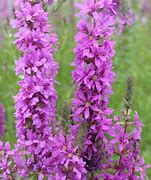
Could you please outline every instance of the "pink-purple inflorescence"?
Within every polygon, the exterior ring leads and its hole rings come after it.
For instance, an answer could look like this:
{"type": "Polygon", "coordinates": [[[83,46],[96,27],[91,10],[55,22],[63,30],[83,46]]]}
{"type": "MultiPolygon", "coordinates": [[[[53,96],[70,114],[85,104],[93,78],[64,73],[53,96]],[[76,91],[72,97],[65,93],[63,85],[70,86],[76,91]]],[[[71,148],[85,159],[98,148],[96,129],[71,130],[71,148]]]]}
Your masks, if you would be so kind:
{"type": "Polygon", "coordinates": [[[130,116],[123,125],[123,122],[122,117],[116,116],[114,118],[114,122],[112,128],[112,138],[108,146],[109,163],[107,165],[102,171],[102,173],[98,176],[99,178],[115,180],[116,179],[121,179],[127,180],[131,179],[136,180],[140,179],[142,180],[146,179],[149,180],[149,178],[147,175],[147,171],[151,166],[151,165],[145,165],[144,163],[144,159],[141,155],[140,150],[141,137],[142,129],[143,124],[140,122],[139,117],[137,113],[134,114],[134,120],[133,118],[131,122],[130,116]]]}
{"type": "Polygon", "coordinates": [[[9,152],[11,149],[9,143],[4,143],[0,141],[0,168],[1,172],[0,174],[0,178],[4,180],[7,180],[11,173],[11,169],[10,167],[12,163],[12,160],[11,162],[9,152]]]}
{"type": "Polygon", "coordinates": [[[119,0],[114,0],[114,2],[116,2],[118,6],[117,7],[116,25],[117,26],[116,29],[116,33],[119,35],[127,29],[127,27],[129,27],[133,25],[136,19],[136,15],[135,13],[132,9],[128,8],[125,9],[127,10],[123,9],[124,4],[126,6],[125,4],[129,2],[123,1],[123,2],[119,0]]]}
{"type": "Polygon", "coordinates": [[[133,126],[135,127],[131,133],[126,131],[127,123],[124,127],[119,119],[116,122],[110,118],[113,109],[108,108],[109,98],[112,93],[112,82],[114,81],[115,73],[113,72],[112,59],[114,55],[114,42],[110,40],[114,31],[113,26],[115,23],[115,16],[118,9],[118,4],[113,0],[104,0],[100,1],[92,0],[94,1],[87,0],[85,4],[76,4],[80,9],[80,13],[77,15],[81,17],[81,19],[77,26],[78,32],[75,38],[77,45],[74,51],[76,55],[76,57],[73,63],[75,69],[72,74],[73,79],[77,88],[73,102],[73,120],[81,127],[82,125],[86,129],[83,141],[81,155],[86,164],[86,168],[89,175],[87,177],[99,179],[136,179],[140,178],[143,179],[146,175],[145,171],[149,166],[143,164],[143,159],[140,155],[140,150],[141,128],[142,124],[139,122],[137,113],[135,116],[133,126]],[[117,156],[118,161],[113,160],[117,156]]]}
{"type": "MultiPolygon", "coordinates": [[[[39,179],[43,179],[46,175],[48,179],[65,179],[73,177],[75,179],[82,179],[85,173],[84,163],[82,159],[78,158],[77,154],[77,148],[73,148],[73,141],[71,138],[64,136],[62,132],[56,132],[57,128],[55,119],[56,113],[56,107],[57,95],[54,87],[55,83],[55,77],[58,66],[53,57],[54,49],[55,48],[57,39],[55,34],[50,34],[48,22],[48,14],[43,9],[44,4],[38,1],[33,1],[26,0],[22,1],[16,1],[16,16],[17,18],[14,23],[14,28],[18,29],[16,35],[17,39],[15,42],[18,48],[23,54],[17,63],[16,68],[17,75],[21,75],[23,79],[19,83],[21,88],[18,94],[15,98],[16,104],[16,126],[19,150],[21,149],[25,150],[26,158],[26,162],[25,167],[26,177],[33,173],[39,173],[39,179]]],[[[71,137],[73,138],[71,133],[71,137]]]]}
{"type": "Polygon", "coordinates": [[[148,0],[143,0],[142,3],[142,9],[141,9],[143,14],[147,14],[150,15],[151,11],[151,2],[148,0]]]}
{"type": "Polygon", "coordinates": [[[79,32],[77,34],[75,38],[77,45],[74,51],[76,55],[73,65],[76,67],[72,74],[73,79],[77,88],[73,102],[73,118],[79,125],[84,124],[87,128],[85,136],[84,145],[82,153],[83,158],[86,163],[86,167],[89,172],[93,172],[97,170],[102,167],[102,162],[107,153],[105,151],[107,142],[106,134],[110,134],[110,125],[112,124],[112,120],[108,117],[112,113],[112,109],[108,108],[109,100],[110,95],[113,93],[112,88],[112,83],[114,80],[115,74],[112,70],[113,68],[112,63],[112,59],[115,53],[114,48],[114,42],[110,40],[110,39],[113,34],[113,26],[115,22],[116,5],[117,4],[110,0],[95,1],[97,0],[87,0],[85,4],[76,4],[80,9],[79,15],[81,19],[77,27],[79,32]]]}
{"type": "Polygon", "coordinates": [[[117,23],[118,29],[117,27],[118,32],[116,32],[120,35],[123,31],[124,32],[126,27],[132,26],[134,23],[136,18],[134,12],[129,10],[129,11],[124,14],[120,13],[119,14],[117,18],[117,23]]]}
{"type": "Polygon", "coordinates": [[[49,153],[51,147],[49,144],[49,139],[52,133],[51,127],[55,127],[55,121],[56,105],[57,97],[56,92],[54,87],[55,83],[54,78],[57,72],[58,66],[53,57],[54,49],[56,45],[57,38],[55,34],[50,33],[49,29],[48,20],[48,15],[43,9],[43,4],[38,1],[32,1],[26,0],[20,1],[16,0],[16,19],[14,23],[14,28],[18,29],[18,33],[17,31],[15,44],[16,42],[17,48],[23,53],[16,65],[16,71],[17,75],[21,75],[23,79],[19,83],[21,88],[18,94],[15,98],[16,104],[16,124],[17,136],[18,140],[17,143],[23,148],[25,148],[28,153],[33,155],[27,161],[28,168],[36,172],[41,170],[43,161],[50,156],[49,153]]]}
{"type": "Polygon", "coordinates": [[[8,4],[8,0],[1,0],[0,3],[0,19],[1,17],[0,26],[0,41],[1,39],[0,46],[2,42],[2,41],[4,38],[3,28],[5,27],[5,29],[8,22],[9,16],[10,15],[9,12],[8,4]]]}
{"type": "Polygon", "coordinates": [[[53,4],[54,0],[47,0],[47,2],[49,5],[53,4]]]}
{"type": "MultiPolygon", "coordinates": [[[[68,127],[69,131],[64,135],[61,127],[57,124],[56,117],[56,108],[57,96],[55,88],[55,77],[58,69],[58,65],[54,60],[54,54],[57,44],[57,36],[50,31],[50,26],[48,23],[48,14],[44,10],[47,1],[33,0],[16,0],[16,19],[14,22],[14,28],[18,30],[16,34],[16,46],[23,53],[16,64],[16,73],[22,79],[19,83],[21,88],[15,98],[16,106],[16,120],[17,142],[13,151],[8,143],[0,142],[0,176],[3,180],[23,178],[24,179],[36,179],[41,180],[45,179],[52,180],[84,180],[88,179],[95,180],[103,179],[116,180],[130,180],[147,179],[146,170],[151,167],[150,165],[144,165],[144,160],[140,154],[140,145],[142,128],[143,124],[139,120],[138,114],[134,114],[134,120],[131,121],[130,113],[132,93],[132,82],[129,78],[125,99],[125,104],[126,110],[123,110],[123,115],[120,117],[112,115],[113,110],[109,107],[109,99],[112,92],[112,85],[115,75],[113,68],[112,59],[115,53],[114,46],[115,42],[110,39],[114,32],[115,18],[118,7],[118,1],[114,0],[88,0],[82,4],[76,4],[80,11],[77,15],[81,18],[77,26],[78,32],[75,38],[77,45],[74,51],[76,56],[73,65],[75,68],[72,75],[76,88],[75,96],[73,100],[72,117],[75,124],[68,127]],[[81,135],[81,127],[83,130],[81,135]]],[[[0,105],[0,126],[2,121],[1,115],[3,110],[0,105]]]]}
{"type": "Polygon", "coordinates": [[[1,0],[0,5],[0,17],[3,19],[1,20],[7,19],[9,15],[8,2],[7,0],[1,0]]]}
{"type": "Polygon", "coordinates": [[[49,166],[51,167],[50,170],[50,175],[48,176],[50,180],[52,179],[57,180],[64,180],[68,179],[77,180],[85,180],[86,178],[86,174],[85,163],[81,157],[79,157],[78,148],[78,146],[75,146],[75,134],[74,125],[72,129],[71,127],[71,131],[68,135],[64,135],[61,133],[53,138],[51,142],[52,146],[52,157],[50,157],[49,166]]]}
{"type": "Polygon", "coordinates": [[[142,14],[141,18],[142,24],[144,24],[148,23],[151,16],[151,1],[149,0],[142,0],[141,5],[141,13],[142,11],[141,16],[142,14]]]}

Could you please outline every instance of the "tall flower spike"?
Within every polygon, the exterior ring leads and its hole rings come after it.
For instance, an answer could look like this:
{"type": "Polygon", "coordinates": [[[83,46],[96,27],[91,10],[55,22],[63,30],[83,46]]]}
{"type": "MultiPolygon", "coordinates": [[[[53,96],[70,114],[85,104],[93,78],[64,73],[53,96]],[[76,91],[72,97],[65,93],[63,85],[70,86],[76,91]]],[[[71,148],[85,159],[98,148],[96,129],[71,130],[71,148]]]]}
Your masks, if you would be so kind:
{"type": "Polygon", "coordinates": [[[73,79],[77,88],[73,102],[73,117],[74,121],[83,126],[83,124],[87,128],[84,141],[84,145],[82,153],[82,156],[86,164],[87,171],[92,173],[98,170],[102,165],[102,160],[105,158],[106,154],[105,150],[107,141],[106,134],[110,134],[110,127],[112,120],[108,117],[112,113],[112,109],[108,108],[109,100],[110,95],[113,93],[111,84],[114,80],[115,73],[112,70],[112,59],[115,53],[114,48],[114,42],[110,40],[110,39],[113,34],[113,25],[115,22],[116,4],[111,0],[87,0],[85,4],[76,4],[80,11],[77,15],[81,17],[81,19],[77,26],[78,30],[79,31],[75,37],[76,43],[77,41],[77,46],[74,50],[76,57],[73,63],[75,69],[72,74],[73,79]]]}
{"type": "Polygon", "coordinates": [[[125,109],[121,112],[123,112],[123,116],[121,117],[114,117],[114,122],[112,128],[113,130],[112,135],[112,139],[109,144],[110,148],[109,147],[108,155],[110,152],[110,165],[103,172],[100,177],[103,179],[109,178],[110,179],[139,179],[143,180],[144,179],[148,179],[147,175],[146,170],[151,167],[150,165],[146,165],[145,166],[143,157],[141,156],[140,149],[141,136],[143,123],[140,122],[139,117],[137,113],[134,114],[134,119],[132,119],[130,114],[131,112],[132,103],[133,85],[133,80],[130,76],[127,81],[127,86],[125,96],[125,109]]]}
{"type": "Polygon", "coordinates": [[[117,27],[116,30],[119,35],[125,31],[127,27],[129,27],[133,25],[135,21],[136,17],[135,13],[134,12],[131,7],[128,6],[130,6],[128,2],[129,1],[121,0],[123,1],[117,0],[113,0],[116,1],[118,4],[118,11],[117,15],[116,22],[117,27]]]}
{"type": "Polygon", "coordinates": [[[141,137],[142,129],[143,124],[140,122],[139,117],[137,113],[135,113],[133,122],[130,118],[129,113],[130,111],[126,109],[124,115],[125,122],[123,126],[122,122],[122,118],[117,118],[113,128],[115,131],[113,138],[110,143],[113,152],[112,157],[113,162],[112,162],[110,167],[106,169],[106,172],[102,174],[101,178],[105,179],[108,175],[112,176],[114,177],[109,179],[115,179],[113,178],[120,179],[145,179],[149,179],[147,175],[147,169],[151,168],[151,165],[145,165],[144,163],[144,159],[141,155],[140,148],[141,137]],[[108,174],[107,172],[113,172],[109,170],[109,168],[113,168],[114,166],[115,173],[108,174]],[[116,155],[118,158],[118,160],[115,160],[116,155]],[[131,132],[128,130],[131,129],[131,132]]]}
{"type": "Polygon", "coordinates": [[[16,41],[17,48],[23,53],[16,65],[16,74],[24,78],[19,82],[21,88],[18,94],[15,98],[16,104],[16,128],[18,141],[17,141],[20,146],[26,150],[29,154],[33,154],[27,159],[27,165],[29,170],[33,170],[34,172],[38,172],[42,171],[42,162],[43,158],[49,156],[51,147],[49,140],[51,133],[51,127],[55,127],[55,123],[56,105],[57,97],[54,85],[56,84],[54,79],[57,72],[58,66],[54,60],[53,55],[55,48],[57,39],[55,34],[50,33],[49,29],[48,18],[48,14],[43,10],[43,6],[42,2],[37,0],[33,1],[29,0],[16,0],[16,19],[14,22],[14,28],[18,29],[18,32],[16,34],[16,41]]]}

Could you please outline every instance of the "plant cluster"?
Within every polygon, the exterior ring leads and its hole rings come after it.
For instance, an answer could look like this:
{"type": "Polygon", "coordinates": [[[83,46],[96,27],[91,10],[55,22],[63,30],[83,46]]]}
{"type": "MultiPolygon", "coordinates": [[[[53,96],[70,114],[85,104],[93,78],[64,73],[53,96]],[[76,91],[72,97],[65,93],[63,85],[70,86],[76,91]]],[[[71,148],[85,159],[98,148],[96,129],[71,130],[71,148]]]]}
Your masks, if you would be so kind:
{"type": "MultiPolygon", "coordinates": [[[[134,114],[134,119],[131,115],[133,88],[133,82],[132,78],[128,78],[125,96],[125,106],[121,116],[113,116],[113,109],[109,108],[110,95],[113,93],[112,84],[115,79],[115,74],[112,61],[115,53],[114,47],[115,43],[112,38],[115,28],[117,9],[118,4],[113,0],[88,0],[84,3],[75,5],[81,10],[77,15],[80,19],[77,25],[78,32],[75,37],[76,45],[74,50],[75,58],[73,65],[75,68],[72,73],[74,84],[75,94],[72,100],[71,108],[65,108],[64,121],[71,121],[66,127],[61,126],[57,119],[57,111],[56,107],[57,101],[57,94],[55,88],[56,83],[55,79],[58,69],[58,64],[54,58],[54,53],[58,49],[57,40],[57,35],[52,32],[50,24],[48,22],[48,14],[45,10],[46,3],[52,3],[52,1],[28,0],[16,0],[15,9],[16,20],[14,21],[13,26],[17,31],[15,44],[22,54],[16,64],[16,73],[21,79],[19,83],[20,89],[18,93],[14,98],[16,111],[15,115],[16,119],[16,125],[17,141],[14,149],[11,149],[9,143],[0,142],[0,178],[5,180],[21,178],[26,179],[34,178],[32,179],[67,180],[84,180],[89,179],[93,180],[106,179],[113,180],[148,179],[146,171],[151,165],[144,165],[144,160],[140,152],[141,133],[143,124],[139,121],[139,117],[137,113],[134,114]]],[[[0,125],[3,118],[0,116],[0,125]]],[[[1,108],[0,106],[0,114],[3,114],[1,108]]]]}

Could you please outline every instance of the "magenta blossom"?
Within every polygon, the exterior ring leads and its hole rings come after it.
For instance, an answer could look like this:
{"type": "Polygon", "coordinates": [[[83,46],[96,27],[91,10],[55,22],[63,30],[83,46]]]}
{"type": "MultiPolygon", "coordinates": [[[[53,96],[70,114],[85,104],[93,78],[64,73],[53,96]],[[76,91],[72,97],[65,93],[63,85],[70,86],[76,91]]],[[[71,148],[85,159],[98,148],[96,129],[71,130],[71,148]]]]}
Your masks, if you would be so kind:
{"type": "Polygon", "coordinates": [[[73,118],[79,125],[82,124],[87,128],[83,142],[84,145],[81,154],[82,157],[86,163],[86,169],[90,172],[96,171],[103,166],[102,161],[105,157],[107,158],[106,150],[106,146],[107,140],[106,135],[110,133],[112,122],[113,121],[107,117],[112,113],[112,110],[108,108],[109,99],[109,95],[113,93],[111,84],[114,80],[115,74],[112,70],[112,59],[115,53],[114,48],[114,42],[109,39],[114,33],[113,26],[115,22],[116,3],[111,0],[96,1],[94,0],[88,0],[83,4],[77,4],[77,7],[81,10],[78,14],[81,18],[77,26],[78,32],[75,38],[77,46],[74,50],[76,56],[73,64],[75,68],[72,74],[73,79],[77,88],[73,101],[73,118]]]}
{"type": "Polygon", "coordinates": [[[116,33],[119,35],[127,29],[127,27],[129,27],[133,25],[136,19],[136,15],[134,11],[129,7],[126,8],[127,5],[128,7],[128,3],[125,1],[121,1],[121,2],[118,0],[113,0],[118,2],[118,7],[117,11],[118,11],[116,19],[116,33]]]}
{"type": "Polygon", "coordinates": [[[7,180],[9,179],[7,178],[11,178],[12,169],[11,165],[12,167],[12,160],[9,158],[11,157],[9,153],[10,153],[10,144],[8,143],[4,143],[0,141],[0,179],[7,180]]]}
{"type": "MultiPolygon", "coordinates": [[[[151,165],[146,165],[144,164],[144,160],[140,153],[140,145],[142,129],[143,124],[139,121],[139,118],[137,112],[134,116],[134,118],[133,122],[128,122],[124,125],[121,124],[121,120],[120,118],[116,119],[115,123],[116,122],[113,126],[114,131],[112,134],[113,139],[111,141],[109,145],[110,146],[110,150],[111,156],[119,155],[119,160],[115,161],[114,158],[111,166],[114,166],[116,171],[114,175],[117,179],[148,179],[148,177],[146,173],[146,170],[151,167],[151,165]],[[128,131],[128,126],[131,126],[132,132],[128,131]]],[[[106,170],[108,171],[110,167],[106,170]]],[[[106,173],[107,172],[103,173],[106,174],[106,173]]]]}
{"type": "Polygon", "coordinates": [[[0,5],[0,17],[4,19],[7,19],[9,15],[8,2],[8,0],[1,0],[0,5]]]}
{"type": "Polygon", "coordinates": [[[22,2],[18,1],[16,8],[16,16],[17,18],[14,23],[14,27],[18,29],[15,42],[18,49],[22,51],[23,55],[21,56],[16,64],[16,73],[23,76],[23,80],[19,82],[21,88],[18,94],[15,98],[16,104],[16,117],[17,143],[16,150],[13,152],[15,164],[22,164],[17,169],[17,173],[22,177],[29,177],[30,174],[38,174],[40,180],[44,179],[46,177],[49,179],[67,179],[84,180],[86,171],[84,162],[82,158],[79,158],[78,152],[73,140],[73,135],[64,135],[61,131],[59,132],[56,122],[56,105],[57,97],[55,89],[55,75],[56,75],[58,66],[53,57],[56,45],[56,41],[57,39],[55,34],[49,33],[48,14],[43,9],[43,4],[39,1],[35,3],[27,0],[22,2]],[[21,162],[20,151],[21,149],[27,160],[21,162]]]}
{"type": "Polygon", "coordinates": [[[14,28],[18,29],[18,32],[16,34],[16,44],[18,49],[22,51],[22,55],[19,60],[16,64],[16,73],[23,76],[23,80],[20,81],[19,84],[21,88],[18,94],[15,98],[16,104],[16,124],[17,136],[18,140],[17,142],[20,149],[22,148],[25,149],[27,154],[32,154],[26,161],[26,168],[27,176],[30,171],[35,173],[42,171],[45,175],[47,173],[46,169],[48,168],[43,165],[43,160],[48,158],[51,153],[52,148],[51,147],[50,138],[52,135],[52,127],[55,127],[56,123],[55,121],[56,105],[57,97],[55,89],[55,75],[56,75],[58,66],[54,59],[53,55],[55,50],[56,44],[57,39],[55,34],[52,34],[49,30],[50,25],[48,23],[48,14],[43,10],[43,6],[42,2],[34,2],[26,0],[22,1],[16,0],[16,19],[14,22],[14,28]]]}
{"type": "Polygon", "coordinates": [[[56,136],[52,140],[52,146],[53,150],[52,152],[52,156],[47,163],[51,164],[50,173],[52,173],[52,178],[53,176],[55,180],[65,179],[82,180],[86,180],[85,173],[86,175],[85,165],[84,160],[83,162],[82,158],[79,158],[78,151],[78,147],[74,146],[74,135],[73,137],[71,132],[68,137],[64,136],[61,134],[60,134],[56,136]]]}
{"type": "Polygon", "coordinates": [[[53,4],[54,0],[47,0],[47,2],[49,5],[53,4]]]}
{"type": "Polygon", "coordinates": [[[77,106],[77,109],[75,113],[78,117],[79,116],[82,114],[84,114],[84,116],[82,118],[88,119],[90,114],[90,111],[93,110],[95,111],[96,107],[95,106],[97,101],[96,101],[98,98],[98,96],[92,96],[92,92],[90,90],[89,93],[86,94],[86,97],[83,92],[78,92],[77,96],[78,98],[79,99],[74,99],[73,102],[73,104],[77,106]]]}

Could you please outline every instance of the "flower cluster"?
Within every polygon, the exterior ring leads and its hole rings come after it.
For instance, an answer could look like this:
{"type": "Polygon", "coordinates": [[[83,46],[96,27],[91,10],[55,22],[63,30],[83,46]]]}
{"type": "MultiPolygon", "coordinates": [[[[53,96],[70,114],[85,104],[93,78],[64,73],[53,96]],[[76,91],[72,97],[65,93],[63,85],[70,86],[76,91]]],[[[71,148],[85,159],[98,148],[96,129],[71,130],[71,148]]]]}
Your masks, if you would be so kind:
{"type": "Polygon", "coordinates": [[[114,42],[110,40],[110,38],[114,32],[113,27],[115,16],[116,3],[109,0],[105,1],[87,0],[85,4],[76,4],[80,9],[79,15],[81,19],[77,27],[79,31],[76,36],[75,39],[77,43],[77,46],[74,51],[76,55],[76,57],[73,63],[75,69],[72,74],[73,79],[77,88],[73,102],[73,120],[79,124],[83,124],[87,128],[84,140],[84,144],[82,152],[82,157],[86,163],[86,167],[89,172],[93,172],[98,170],[102,164],[102,161],[106,155],[105,149],[105,145],[107,142],[106,134],[110,134],[110,125],[112,124],[112,120],[108,117],[112,113],[112,109],[108,108],[109,98],[112,93],[112,83],[114,80],[115,73],[112,70],[112,58],[114,55],[114,42]]]}
{"type": "Polygon", "coordinates": [[[2,45],[2,41],[4,38],[3,28],[5,27],[5,29],[7,24],[8,24],[9,17],[8,4],[8,0],[1,0],[0,5],[0,16],[1,20],[0,25],[0,41],[1,39],[0,45],[2,45]]]}
{"type": "Polygon", "coordinates": [[[124,32],[126,28],[133,25],[136,19],[136,15],[135,15],[134,11],[129,8],[124,9],[123,7],[127,6],[125,5],[126,3],[125,4],[124,0],[122,4],[121,2],[117,0],[118,2],[118,11],[116,20],[116,24],[117,28],[116,29],[118,35],[119,33],[119,35],[123,32],[124,32]]]}
{"type": "Polygon", "coordinates": [[[47,0],[49,5],[53,4],[54,0],[47,0]]]}
{"type": "Polygon", "coordinates": [[[28,177],[33,174],[38,174],[40,180],[46,177],[49,179],[65,179],[73,177],[75,179],[81,180],[85,174],[84,161],[77,156],[77,148],[75,148],[72,134],[69,136],[57,131],[57,126],[55,118],[56,110],[56,102],[57,98],[55,88],[55,77],[58,65],[53,58],[54,49],[56,46],[56,35],[49,33],[48,14],[43,9],[44,4],[38,1],[33,2],[28,0],[23,1],[16,1],[17,8],[16,13],[17,18],[14,23],[14,27],[20,30],[16,34],[17,39],[15,42],[17,46],[23,53],[16,65],[16,72],[24,79],[18,83],[21,87],[21,88],[18,94],[15,98],[16,104],[16,126],[18,142],[17,143],[17,150],[13,151],[13,158],[15,155],[14,163],[19,162],[17,168],[17,172],[20,177],[28,177]],[[26,155],[26,160],[21,163],[21,159],[20,152],[26,155]],[[20,168],[19,164],[23,164],[20,168]],[[18,156],[20,159],[18,162],[18,156]]]}
{"type": "Polygon", "coordinates": [[[16,124],[17,136],[18,140],[17,143],[29,153],[27,154],[32,154],[32,156],[28,158],[27,165],[29,170],[33,170],[35,172],[42,171],[42,163],[45,158],[49,157],[49,153],[51,152],[51,146],[49,143],[52,132],[51,128],[55,128],[56,103],[57,97],[54,85],[56,84],[54,79],[57,71],[58,66],[53,57],[54,49],[56,45],[56,41],[57,39],[55,34],[50,34],[49,30],[48,19],[48,15],[43,9],[43,4],[38,1],[34,1],[24,0],[22,1],[16,0],[16,16],[17,18],[14,23],[14,28],[18,29],[18,32],[16,34],[17,39],[15,42],[18,49],[22,51],[22,55],[17,63],[16,67],[16,71],[17,75],[22,75],[20,76],[24,79],[19,82],[21,88],[18,94],[15,98],[16,104],[16,124]]]}
{"type": "Polygon", "coordinates": [[[10,145],[7,143],[0,142],[0,169],[2,172],[2,174],[0,174],[0,178],[4,179],[5,180],[9,177],[11,173],[10,168],[11,162],[8,161],[9,155],[9,153],[8,153],[10,150],[10,145]]]}
{"type": "Polygon", "coordinates": [[[141,6],[141,10],[142,14],[141,18],[142,24],[144,24],[148,23],[151,13],[151,2],[148,0],[143,0],[141,6]]]}
{"type": "Polygon", "coordinates": [[[85,173],[86,175],[85,165],[84,161],[79,157],[78,150],[78,146],[75,146],[75,134],[73,128],[71,128],[71,132],[66,136],[61,133],[52,138],[51,145],[52,143],[52,155],[49,160],[49,164],[51,165],[49,171],[50,169],[48,177],[54,178],[56,180],[64,180],[68,179],[79,180],[85,180],[85,173]]]}
{"type": "Polygon", "coordinates": [[[6,0],[1,0],[0,9],[0,16],[2,19],[6,19],[9,15],[8,6],[8,1],[6,0]]]}
{"type": "Polygon", "coordinates": [[[10,144],[9,143],[5,143],[0,141],[0,178],[2,178],[4,180],[12,179],[16,179],[18,177],[22,177],[26,178],[28,174],[27,171],[26,164],[25,155],[27,155],[25,151],[21,151],[20,147],[17,145],[15,145],[15,150],[11,150],[10,144]]]}
{"type": "Polygon", "coordinates": [[[12,175],[13,169],[11,168],[12,162],[10,158],[11,157],[10,154],[10,147],[9,143],[4,143],[0,141],[0,171],[3,173],[0,173],[0,178],[4,180],[9,180],[7,179],[12,177],[12,175]]]}
{"type": "Polygon", "coordinates": [[[131,117],[132,98],[133,92],[133,79],[129,77],[127,83],[127,87],[125,97],[125,109],[121,112],[123,112],[123,116],[115,116],[114,118],[114,122],[112,126],[113,131],[112,132],[112,139],[109,144],[108,149],[108,154],[110,157],[110,162],[103,171],[104,172],[100,175],[104,180],[106,177],[110,177],[110,179],[143,179],[148,179],[146,172],[147,169],[151,167],[151,165],[144,165],[144,160],[140,153],[140,147],[142,128],[143,124],[140,122],[139,117],[137,113],[134,114],[134,118],[131,117]],[[108,173],[111,172],[110,174],[108,173]]]}
{"type": "Polygon", "coordinates": [[[150,14],[151,10],[151,4],[149,0],[143,0],[142,3],[142,12],[143,14],[147,13],[150,14]]]}
{"type": "Polygon", "coordinates": [[[0,105],[0,136],[3,136],[5,130],[4,129],[4,109],[1,103],[0,105]]]}
{"type": "MultiPolygon", "coordinates": [[[[128,80],[125,101],[125,109],[123,112],[123,116],[112,119],[112,109],[108,107],[110,95],[113,93],[112,89],[112,85],[115,75],[113,71],[112,59],[115,53],[114,48],[114,43],[111,39],[114,32],[115,17],[119,1],[113,0],[88,0],[83,4],[77,4],[80,11],[77,15],[82,17],[77,26],[78,32],[75,38],[77,45],[74,51],[76,56],[73,65],[75,68],[72,75],[76,88],[72,109],[68,110],[64,117],[70,120],[71,111],[74,124],[64,128],[58,125],[56,119],[56,109],[57,95],[55,89],[55,77],[58,69],[58,65],[54,60],[54,55],[57,45],[57,38],[55,34],[51,33],[48,21],[48,13],[44,11],[46,3],[52,3],[52,1],[41,0],[16,0],[16,19],[14,22],[14,28],[18,30],[16,34],[16,46],[23,53],[16,64],[16,74],[22,79],[19,83],[21,88],[15,98],[16,106],[16,120],[17,142],[13,151],[8,143],[0,142],[0,178],[5,180],[22,178],[27,179],[33,178],[41,180],[45,179],[52,180],[65,180],[70,179],[74,180],[99,179],[108,179],[112,180],[119,179],[142,179],[147,178],[146,171],[151,165],[144,165],[144,160],[140,154],[140,145],[142,128],[143,124],[139,120],[138,114],[136,113],[132,122],[130,113],[133,90],[133,83],[131,79],[128,80]]],[[[3,109],[0,105],[0,126],[2,123],[3,109]]]]}
{"type": "Polygon", "coordinates": [[[136,19],[134,12],[129,10],[129,11],[124,14],[122,14],[122,13],[118,15],[117,19],[117,23],[118,29],[117,27],[118,32],[117,32],[119,35],[126,30],[125,29],[125,28],[133,25],[135,21],[135,17],[136,19]]]}
{"type": "Polygon", "coordinates": [[[143,179],[148,179],[147,173],[146,170],[151,167],[151,165],[145,165],[144,162],[144,158],[141,156],[140,151],[141,134],[143,125],[139,120],[139,118],[137,112],[134,116],[134,120],[131,122],[130,120],[126,120],[126,121],[123,125],[122,123],[122,119],[119,117],[115,116],[114,120],[115,122],[113,125],[114,132],[112,135],[113,139],[110,142],[109,155],[110,153],[112,161],[111,159],[109,166],[106,167],[100,177],[104,179],[108,177],[108,178],[113,179],[143,179]],[[127,130],[131,128],[131,131],[127,130]],[[117,157],[116,159],[114,158],[117,157]]]}

